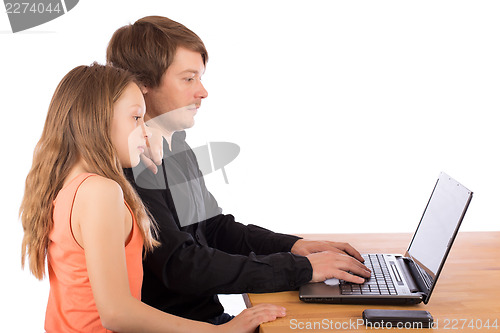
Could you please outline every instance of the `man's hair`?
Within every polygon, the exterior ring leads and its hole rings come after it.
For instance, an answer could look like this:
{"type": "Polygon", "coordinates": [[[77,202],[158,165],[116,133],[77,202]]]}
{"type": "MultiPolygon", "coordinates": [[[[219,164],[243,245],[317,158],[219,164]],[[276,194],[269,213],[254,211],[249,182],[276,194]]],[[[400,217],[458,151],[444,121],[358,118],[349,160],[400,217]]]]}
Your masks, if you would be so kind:
{"type": "Polygon", "coordinates": [[[172,63],[178,47],[183,47],[189,50],[197,52],[201,54],[204,66],[208,60],[208,55],[203,42],[196,34],[181,24],[165,17],[157,16],[147,16],[131,24],[122,27],[115,32],[112,37],[107,48],[107,64],[127,70],[133,73],[141,83],[150,88],[154,88],[159,86],[161,78],[167,69],[172,63]]]}

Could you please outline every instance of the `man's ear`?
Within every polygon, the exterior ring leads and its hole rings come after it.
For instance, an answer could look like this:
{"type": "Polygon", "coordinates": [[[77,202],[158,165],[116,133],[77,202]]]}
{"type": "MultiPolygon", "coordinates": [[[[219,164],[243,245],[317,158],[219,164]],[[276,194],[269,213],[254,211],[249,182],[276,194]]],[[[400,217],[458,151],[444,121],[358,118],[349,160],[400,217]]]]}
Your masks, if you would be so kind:
{"type": "Polygon", "coordinates": [[[143,95],[146,95],[148,93],[148,89],[147,86],[141,84],[140,87],[139,85],[141,91],[143,95]]]}

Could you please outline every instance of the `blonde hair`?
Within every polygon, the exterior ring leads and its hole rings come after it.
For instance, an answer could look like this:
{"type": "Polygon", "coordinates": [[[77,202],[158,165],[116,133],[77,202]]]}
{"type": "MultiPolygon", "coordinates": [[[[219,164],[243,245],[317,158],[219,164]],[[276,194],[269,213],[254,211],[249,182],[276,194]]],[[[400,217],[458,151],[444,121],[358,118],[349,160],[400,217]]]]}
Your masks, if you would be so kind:
{"type": "Polygon", "coordinates": [[[22,263],[23,269],[27,255],[29,259],[29,268],[33,275],[39,279],[45,277],[45,264],[49,240],[49,234],[53,225],[53,203],[71,169],[79,159],[83,160],[92,172],[117,182],[123,190],[124,197],[136,218],[143,238],[146,251],[152,250],[158,243],[151,234],[157,232],[154,223],[138,195],[126,179],[110,137],[110,130],[114,103],[119,99],[128,83],[136,82],[132,74],[120,69],[95,63],[90,66],[80,66],[73,69],[61,80],[52,98],[41,137],[34,150],[33,163],[26,179],[24,195],[20,209],[20,216],[24,232],[22,244],[22,263]]]}

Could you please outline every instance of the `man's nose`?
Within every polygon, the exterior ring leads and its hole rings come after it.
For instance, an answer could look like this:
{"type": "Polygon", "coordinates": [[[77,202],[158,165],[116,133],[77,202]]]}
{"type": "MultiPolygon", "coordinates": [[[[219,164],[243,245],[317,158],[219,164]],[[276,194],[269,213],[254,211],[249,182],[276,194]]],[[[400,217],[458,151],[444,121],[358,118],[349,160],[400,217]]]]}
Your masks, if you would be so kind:
{"type": "Polygon", "coordinates": [[[199,83],[199,87],[197,91],[197,96],[195,97],[203,99],[207,97],[208,95],[208,93],[203,84],[200,80],[199,83]]]}

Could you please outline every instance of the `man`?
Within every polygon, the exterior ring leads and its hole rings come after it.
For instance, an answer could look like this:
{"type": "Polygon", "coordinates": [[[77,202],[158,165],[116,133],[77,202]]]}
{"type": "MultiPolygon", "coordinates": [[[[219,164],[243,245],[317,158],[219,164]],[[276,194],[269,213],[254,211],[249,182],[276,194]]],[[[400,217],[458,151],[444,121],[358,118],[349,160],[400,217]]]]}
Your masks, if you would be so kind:
{"type": "Polygon", "coordinates": [[[155,16],[141,19],[116,31],[108,45],[107,60],[109,64],[129,70],[135,74],[141,82],[147,110],[146,118],[154,126],[160,128],[165,139],[163,163],[156,174],[144,169],[125,171],[158,224],[161,246],[145,258],[142,297],[144,302],[163,311],[187,318],[219,324],[232,319],[223,309],[216,295],[252,292],[268,292],[292,290],[311,281],[315,282],[334,277],[360,283],[371,274],[362,263],[361,255],[347,243],[309,241],[294,236],[275,233],[254,225],[244,225],[236,222],[233,216],[222,214],[217,202],[207,189],[195,155],[186,142],[184,130],[194,125],[194,117],[203,100],[208,94],[201,81],[209,57],[204,45],[198,36],[184,26],[167,18],[155,16]]]}

